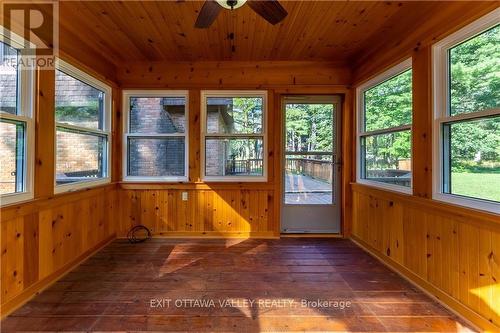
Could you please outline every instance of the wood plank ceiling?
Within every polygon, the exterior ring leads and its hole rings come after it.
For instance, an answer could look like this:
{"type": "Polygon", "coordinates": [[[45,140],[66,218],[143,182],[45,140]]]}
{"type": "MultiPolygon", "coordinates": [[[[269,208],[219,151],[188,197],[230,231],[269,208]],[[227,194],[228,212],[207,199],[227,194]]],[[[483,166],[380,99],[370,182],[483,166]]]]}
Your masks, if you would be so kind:
{"type": "Polygon", "coordinates": [[[209,29],[195,29],[194,23],[203,2],[195,1],[66,1],[60,2],[61,47],[81,42],[90,50],[105,57],[116,66],[135,61],[178,61],[225,60],[305,60],[351,62],[352,58],[375,46],[376,36],[381,33],[397,35],[425,19],[426,14],[436,10],[440,6],[439,2],[331,1],[291,1],[281,0],[289,15],[281,24],[273,26],[258,16],[246,5],[234,11],[224,10],[209,29]],[[234,33],[234,40],[229,39],[230,33],[234,33]]]}

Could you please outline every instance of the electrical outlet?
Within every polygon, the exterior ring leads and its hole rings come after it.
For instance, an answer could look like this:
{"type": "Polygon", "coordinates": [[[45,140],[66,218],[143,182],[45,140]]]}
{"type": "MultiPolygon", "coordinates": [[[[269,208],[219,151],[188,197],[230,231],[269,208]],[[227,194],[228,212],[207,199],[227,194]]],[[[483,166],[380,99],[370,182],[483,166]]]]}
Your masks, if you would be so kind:
{"type": "Polygon", "coordinates": [[[182,192],[182,201],[187,201],[188,199],[188,192],[182,192]]]}

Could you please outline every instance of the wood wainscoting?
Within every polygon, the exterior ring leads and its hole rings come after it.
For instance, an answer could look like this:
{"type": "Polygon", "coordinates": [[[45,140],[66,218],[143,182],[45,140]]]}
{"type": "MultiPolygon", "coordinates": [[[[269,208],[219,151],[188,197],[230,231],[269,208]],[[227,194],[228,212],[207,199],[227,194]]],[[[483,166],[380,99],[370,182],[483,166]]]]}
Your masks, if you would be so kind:
{"type": "Polygon", "coordinates": [[[128,185],[122,185],[126,188],[120,191],[120,217],[117,227],[118,237],[124,237],[133,225],[142,224],[151,229],[154,236],[165,237],[188,237],[192,236],[213,237],[250,237],[271,238],[280,236],[276,232],[279,228],[274,212],[274,192],[272,186],[264,184],[259,186],[244,186],[227,185],[211,186],[200,184],[198,186],[192,185],[166,186],[169,188],[147,189],[142,189],[128,185]],[[187,200],[182,200],[182,192],[187,193],[187,200]]]}
{"type": "Polygon", "coordinates": [[[114,222],[116,218],[118,196],[115,183],[90,190],[54,196],[50,198],[35,200],[25,204],[10,206],[2,209],[1,214],[1,313],[2,317],[24,303],[41,290],[66,273],[94,252],[115,238],[114,222]]]}
{"type": "Polygon", "coordinates": [[[500,254],[500,224],[497,216],[416,197],[376,189],[358,184],[353,184],[353,215],[352,238],[408,278],[422,287],[479,327],[496,332],[500,331],[500,254]]]}

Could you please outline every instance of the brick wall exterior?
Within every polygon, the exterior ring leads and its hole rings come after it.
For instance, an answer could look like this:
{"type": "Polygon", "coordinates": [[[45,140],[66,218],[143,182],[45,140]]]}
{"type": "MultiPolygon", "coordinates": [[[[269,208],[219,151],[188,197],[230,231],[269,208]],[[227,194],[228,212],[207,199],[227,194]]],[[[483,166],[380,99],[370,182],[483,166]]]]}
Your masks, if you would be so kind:
{"type": "MultiPolygon", "coordinates": [[[[87,136],[81,134],[57,131],[57,145],[56,178],[58,183],[81,180],[81,178],[75,177],[74,172],[81,172],[87,176],[98,177],[103,176],[101,157],[103,141],[95,136],[87,136]]],[[[74,110],[75,115],[79,114],[79,109],[84,107],[98,109],[102,92],[60,71],[56,71],[55,76],[56,87],[55,94],[55,98],[56,108],[70,108],[74,110]]],[[[94,128],[98,128],[99,118],[96,116],[89,118],[83,118],[76,116],[74,118],[58,119],[58,121],[64,122],[83,127],[94,128]]]]}
{"type": "Polygon", "coordinates": [[[16,111],[16,96],[17,86],[16,77],[17,69],[9,65],[3,60],[16,55],[16,52],[11,48],[6,46],[0,42],[0,108],[2,111],[14,114],[16,111]]]}
{"type": "Polygon", "coordinates": [[[0,123],[0,133],[1,131],[0,140],[0,194],[7,193],[11,193],[15,192],[15,177],[11,173],[16,171],[16,148],[15,143],[16,131],[15,126],[10,124],[0,123]]]}
{"type": "MultiPolygon", "coordinates": [[[[135,139],[131,138],[129,142],[129,176],[183,176],[185,172],[185,143],[183,138],[153,139],[135,139]]],[[[131,102],[130,124],[132,133],[185,133],[185,98],[134,98],[131,102]]],[[[71,181],[71,173],[98,171],[94,176],[102,175],[101,160],[102,143],[95,137],[61,131],[57,132],[57,144],[56,179],[62,182],[71,181]]],[[[56,94],[55,98],[57,107],[75,108],[75,113],[78,114],[78,108],[94,106],[99,98],[99,91],[59,71],[56,71],[56,94]],[[93,101],[93,106],[88,102],[93,101]]],[[[15,177],[10,174],[15,171],[15,126],[3,126],[0,141],[0,193],[9,193],[15,191],[15,177]]],[[[206,175],[224,175],[227,155],[225,142],[212,140],[206,143],[206,175]]],[[[5,107],[10,107],[11,112],[15,112],[16,92],[16,82],[12,78],[15,74],[1,74],[0,79],[0,104],[5,112],[5,107]]],[[[222,114],[227,109],[227,103],[222,102],[215,105],[209,105],[207,117],[209,132],[227,132],[222,114]]],[[[74,119],[73,123],[70,118],[69,122],[83,127],[97,128],[97,119],[74,119]]]]}
{"type": "Polygon", "coordinates": [[[92,177],[102,176],[102,163],[101,161],[103,140],[97,137],[62,131],[57,131],[57,151],[56,176],[58,182],[68,182],[67,176],[77,172],[83,172],[92,177]]]}
{"type": "Polygon", "coordinates": [[[90,101],[96,101],[99,97],[100,91],[95,88],[84,83],[62,72],[57,70],[55,76],[56,87],[57,87],[55,94],[55,102],[57,107],[81,107],[88,106],[90,101]]]}
{"type": "MultiPolygon", "coordinates": [[[[150,139],[134,138],[129,138],[128,174],[131,176],[184,176],[185,172],[185,142],[183,138],[177,138],[150,139]]],[[[181,133],[185,132],[185,100],[182,98],[159,98],[150,97],[146,98],[132,98],[131,102],[130,123],[130,133],[146,133],[150,134],[161,133],[181,133]]]]}
{"type": "Polygon", "coordinates": [[[130,127],[130,133],[185,133],[185,103],[184,99],[156,98],[149,97],[147,98],[131,98],[130,127]]]}
{"type": "MultiPolygon", "coordinates": [[[[206,150],[205,159],[206,169],[205,171],[206,175],[224,175],[225,171],[225,161],[227,158],[227,153],[225,147],[224,141],[220,140],[207,140],[205,144],[206,150]]],[[[224,122],[221,113],[221,109],[225,106],[213,105],[207,105],[207,132],[210,133],[223,132],[224,122]]]]}
{"type": "Polygon", "coordinates": [[[184,139],[179,138],[157,139],[139,139],[129,138],[129,176],[184,176],[185,172],[185,146],[184,139]]]}

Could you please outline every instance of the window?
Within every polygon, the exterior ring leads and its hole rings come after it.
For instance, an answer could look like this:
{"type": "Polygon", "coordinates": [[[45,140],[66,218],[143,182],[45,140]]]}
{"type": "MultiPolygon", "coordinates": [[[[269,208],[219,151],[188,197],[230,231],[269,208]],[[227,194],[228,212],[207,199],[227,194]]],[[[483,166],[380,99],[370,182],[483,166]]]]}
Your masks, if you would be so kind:
{"type": "Polygon", "coordinates": [[[500,11],[498,9],[446,38],[434,46],[433,52],[434,62],[434,112],[435,116],[434,127],[434,198],[440,200],[479,209],[500,213],[500,58],[500,11]]]}
{"type": "Polygon", "coordinates": [[[358,130],[358,149],[357,178],[358,182],[394,190],[411,193],[412,180],[411,165],[411,135],[412,113],[412,81],[411,58],[392,68],[364,84],[357,89],[358,130]]]}
{"type": "Polygon", "coordinates": [[[26,68],[21,69],[19,63],[23,56],[23,41],[11,33],[12,39],[7,39],[0,30],[0,192],[2,205],[33,199],[32,183],[34,126],[32,116],[34,90],[33,81],[34,71],[26,68]]]}
{"type": "Polygon", "coordinates": [[[124,120],[125,136],[124,155],[127,159],[124,163],[124,179],[130,181],[188,181],[188,144],[187,140],[188,132],[188,91],[124,91],[124,109],[126,113],[124,120]]]}
{"type": "Polygon", "coordinates": [[[72,190],[110,182],[109,168],[111,115],[111,88],[103,83],[70,65],[58,59],[55,75],[55,110],[56,132],[56,167],[55,171],[56,193],[72,190]]]}
{"type": "Polygon", "coordinates": [[[209,181],[266,181],[267,177],[266,136],[266,113],[267,93],[263,91],[203,91],[202,96],[202,179],[209,181]]]}

